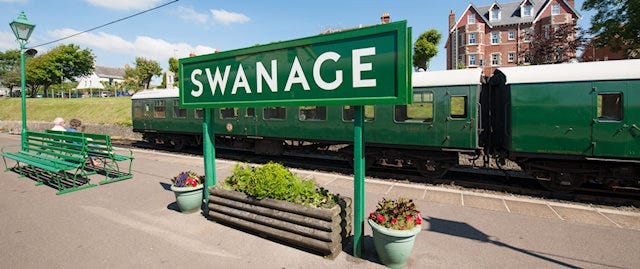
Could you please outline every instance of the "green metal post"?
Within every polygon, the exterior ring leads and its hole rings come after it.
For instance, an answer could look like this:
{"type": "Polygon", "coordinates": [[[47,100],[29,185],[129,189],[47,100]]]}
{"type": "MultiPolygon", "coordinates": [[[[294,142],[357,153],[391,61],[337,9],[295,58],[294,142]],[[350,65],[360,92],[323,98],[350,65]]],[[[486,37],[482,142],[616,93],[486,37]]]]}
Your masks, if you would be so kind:
{"type": "Polygon", "coordinates": [[[354,233],[353,237],[354,255],[356,257],[362,257],[364,250],[363,236],[364,226],[364,180],[365,168],[364,131],[364,110],[363,106],[355,106],[354,129],[354,205],[355,210],[354,215],[354,233]]]}
{"type": "Polygon", "coordinates": [[[25,43],[27,42],[20,42],[21,67],[21,106],[22,120],[21,143],[21,147],[24,151],[26,147],[26,134],[27,130],[26,113],[26,88],[25,55],[24,57],[25,43]]]}
{"type": "Polygon", "coordinates": [[[212,113],[212,109],[207,108],[204,110],[203,133],[203,148],[205,175],[204,192],[205,212],[205,216],[208,216],[208,208],[207,204],[209,199],[209,192],[208,187],[216,185],[215,150],[215,143],[214,122],[212,113]]]}

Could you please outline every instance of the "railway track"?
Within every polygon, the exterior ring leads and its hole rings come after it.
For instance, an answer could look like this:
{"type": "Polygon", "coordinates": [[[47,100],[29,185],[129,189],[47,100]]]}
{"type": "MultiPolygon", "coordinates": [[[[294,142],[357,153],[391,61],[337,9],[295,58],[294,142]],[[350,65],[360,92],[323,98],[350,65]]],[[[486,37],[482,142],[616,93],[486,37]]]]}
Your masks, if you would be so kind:
{"type": "MultiPolygon", "coordinates": [[[[460,165],[452,168],[444,177],[435,179],[428,179],[421,175],[414,168],[390,168],[379,166],[375,166],[367,170],[367,176],[391,181],[406,182],[443,186],[454,189],[463,189],[472,191],[526,196],[559,201],[584,203],[618,207],[627,207],[631,210],[640,210],[640,194],[629,192],[615,192],[583,188],[569,192],[550,191],[542,186],[533,178],[516,169],[503,170],[499,169],[475,167],[470,165],[460,165]]],[[[257,155],[252,152],[222,148],[216,148],[217,157],[245,162],[258,163],[266,163],[270,161],[282,163],[288,167],[310,170],[314,170],[349,175],[353,175],[353,168],[345,161],[339,158],[323,156],[318,154],[287,152],[281,156],[269,156],[257,155]]],[[[202,148],[187,147],[179,151],[169,147],[155,147],[143,141],[113,141],[121,146],[150,149],[178,154],[182,154],[202,156],[202,148]]]]}

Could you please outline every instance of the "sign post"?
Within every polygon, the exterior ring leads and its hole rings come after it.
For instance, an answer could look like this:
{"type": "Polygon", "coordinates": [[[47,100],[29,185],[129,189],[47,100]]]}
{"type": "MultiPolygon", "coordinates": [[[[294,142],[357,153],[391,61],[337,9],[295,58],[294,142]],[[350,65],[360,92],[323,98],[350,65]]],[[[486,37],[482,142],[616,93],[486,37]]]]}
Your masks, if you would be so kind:
{"type": "Polygon", "coordinates": [[[212,54],[180,59],[179,66],[180,106],[190,108],[205,108],[203,127],[203,139],[205,170],[205,200],[208,201],[208,187],[216,184],[215,173],[215,157],[213,108],[229,107],[318,106],[354,106],[355,113],[354,126],[354,255],[361,258],[363,249],[364,211],[364,105],[397,105],[411,103],[410,48],[411,34],[404,21],[316,36],[212,54]]]}

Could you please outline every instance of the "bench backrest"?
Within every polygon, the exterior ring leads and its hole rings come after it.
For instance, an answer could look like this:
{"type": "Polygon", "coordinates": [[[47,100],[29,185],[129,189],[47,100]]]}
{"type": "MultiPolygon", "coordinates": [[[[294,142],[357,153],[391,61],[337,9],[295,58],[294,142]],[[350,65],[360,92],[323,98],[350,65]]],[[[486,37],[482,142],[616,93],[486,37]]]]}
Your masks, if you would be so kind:
{"type": "Polygon", "coordinates": [[[84,162],[88,155],[87,150],[87,142],[86,138],[75,136],[71,136],[63,134],[51,133],[47,133],[27,131],[26,136],[25,149],[23,150],[33,153],[50,156],[56,158],[62,158],[66,160],[70,160],[80,162],[84,162]]]}
{"type": "Polygon", "coordinates": [[[109,135],[98,134],[77,132],[71,132],[50,130],[46,130],[45,133],[58,134],[72,136],[81,137],[87,139],[87,146],[89,151],[92,152],[110,153],[114,150],[109,135]]]}

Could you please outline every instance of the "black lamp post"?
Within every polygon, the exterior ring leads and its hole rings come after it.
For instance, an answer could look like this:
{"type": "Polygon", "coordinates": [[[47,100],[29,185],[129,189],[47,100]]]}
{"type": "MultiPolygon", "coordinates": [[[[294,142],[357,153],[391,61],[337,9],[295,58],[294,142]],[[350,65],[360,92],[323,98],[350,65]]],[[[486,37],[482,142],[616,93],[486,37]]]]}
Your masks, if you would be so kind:
{"type": "Polygon", "coordinates": [[[20,45],[21,65],[21,104],[22,120],[21,143],[23,150],[25,146],[27,126],[26,121],[26,86],[25,63],[25,46],[28,42],[28,40],[33,31],[35,24],[28,21],[24,12],[21,12],[17,19],[11,22],[10,26],[17,40],[20,45]]]}

